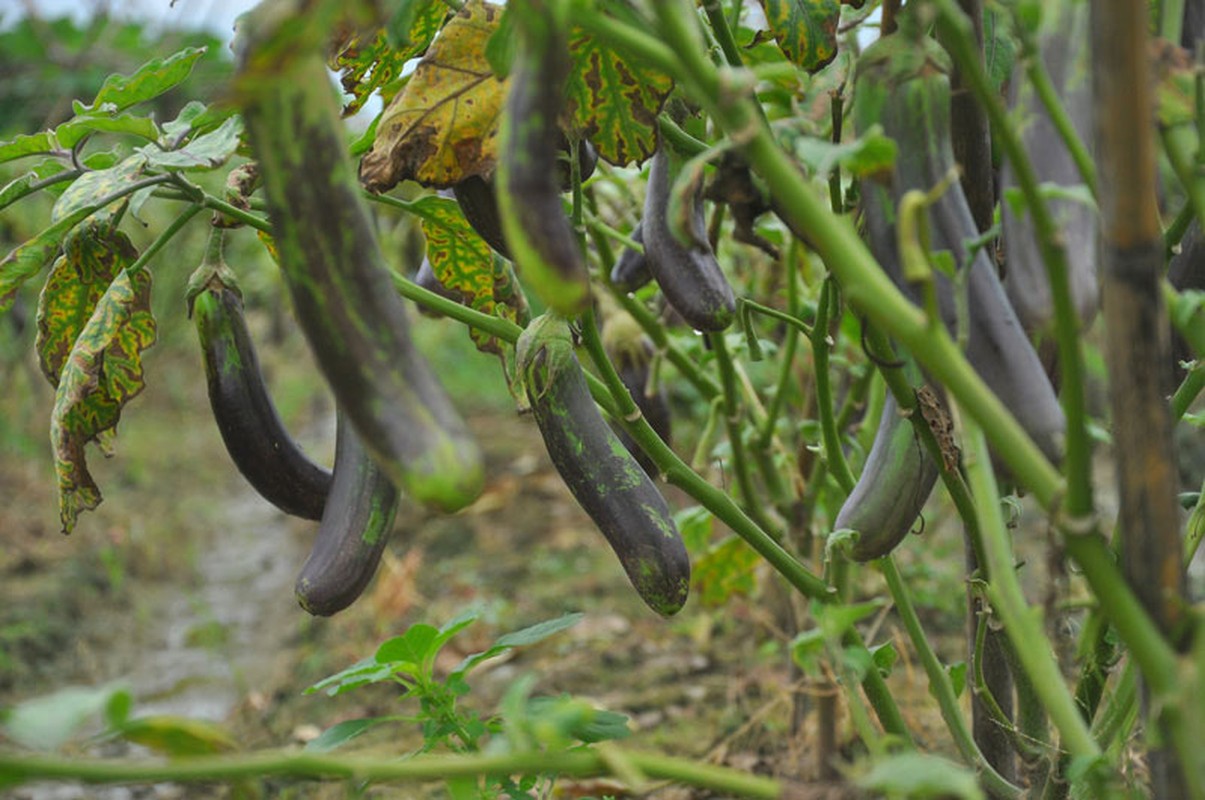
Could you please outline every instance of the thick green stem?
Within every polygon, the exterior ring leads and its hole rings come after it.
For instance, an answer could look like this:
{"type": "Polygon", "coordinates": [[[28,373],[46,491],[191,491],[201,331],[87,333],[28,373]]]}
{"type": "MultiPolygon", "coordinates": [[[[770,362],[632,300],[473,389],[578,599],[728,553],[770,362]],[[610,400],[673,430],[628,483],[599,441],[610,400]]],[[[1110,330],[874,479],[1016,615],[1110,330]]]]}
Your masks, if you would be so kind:
{"type": "Polygon", "coordinates": [[[845,496],[851,492],[856,481],[845,458],[836,426],[829,370],[829,354],[832,344],[829,332],[830,308],[835,305],[831,283],[826,281],[821,290],[816,316],[811,335],[817,408],[828,469],[837,481],[845,496]]]}
{"type": "MultiPolygon", "coordinates": [[[[41,780],[78,781],[92,784],[185,783],[227,781],[268,776],[314,779],[351,779],[374,782],[429,782],[471,776],[557,773],[566,776],[612,775],[613,761],[594,749],[555,752],[528,752],[504,755],[417,756],[410,759],[374,758],[344,754],[327,755],[278,752],[178,758],[167,762],[122,760],[88,760],[29,754],[0,753],[0,774],[19,783],[41,780]]],[[[782,797],[785,787],[780,782],[744,771],[707,764],[700,761],[645,753],[622,751],[623,759],[649,778],[667,780],[742,797],[771,799],[782,797]]]]}
{"type": "Polygon", "coordinates": [[[125,271],[130,274],[138,272],[197,214],[202,210],[202,206],[192,205],[179,214],[175,220],[151,243],[125,271]]]}

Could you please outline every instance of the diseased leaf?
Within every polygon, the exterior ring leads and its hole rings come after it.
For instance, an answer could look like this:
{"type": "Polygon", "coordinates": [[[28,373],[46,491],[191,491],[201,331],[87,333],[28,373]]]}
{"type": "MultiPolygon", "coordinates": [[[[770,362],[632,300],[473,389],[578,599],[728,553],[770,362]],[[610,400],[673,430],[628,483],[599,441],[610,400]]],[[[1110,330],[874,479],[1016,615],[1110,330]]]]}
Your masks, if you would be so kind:
{"type": "Polygon", "coordinates": [[[566,111],[573,132],[594,144],[601,158],[616,166],[642,161],[652,155],[656,145],[656,118],[673,86],[669,77],[641,63],[623,58],[601,42],[579,29],[574,29],[569,40],[574,63],[566,87],[566,111]]]}
{"type": "Polygon", "coordinates": [[[402,0],[384,29],[377,32],[373,41],[367,43],[354,36],[342,46],[330,61],[329,67],[340,72],[343,90],[354,97],[344,106],[343,115],[349,116],[358,112],[373,93],[380,90],[383,102],[390,103],[399,88],[403,68],[407,62],[425,51],[441,27],[448,12],[447,6],[440,0],[402,0]]]}
{"type": "Polygon", "coordinates": [[[484,55],[486,42],[496,28],[503,9],[480,0],[471,0],[443,29],[425,54],[401,93],[397,95],[382,116],[373,148],[360,162],[360,180],[370,191],[383,192],[404,180],[415,180],[424,186],[444,188],[473,175],[489,176],[496,160],[498,123],[505,94],[504,84],[496,79],[484,55]]]}
{"type": "Polygon", "coordinates": [[[123,187],[137,182],[143,175],[146,164],[146,157],[140,154],[135,154],[128,157],[118,164],[107,169],[88,172],[73,182],[56,202],[50,215],[53,222],[73,215],[79,210],[86,207],[95,207],[98,201],[116,192],[123,187]]]}
{"type": "Polygon", "coordinates": [[[189,47],[166,58],[150,60],[130,76],[112,75],[108,77],[90,105],[84,105],[78,101],[73,102],[74,113],[78,115],[103,109],[107,111],[119,111],[154,98],[170,90],[188,77],[198,59],[206,52],[206,48],[189,47]]]}
{"type": "Polygon", "coordinates": [[[713,608],[724,604],[734,595],[747,595],[756,587],[755,569],[760,557],[744,541],[735,536],[730,536],[713,546],[696,561],[692,571],[692,584],[697,587],[699,600],[704,606],[713,608]]]}
{"type": "Polygon", "coordinates": [[[153,146],[142,147],[139,151],[146,159],[148,165],[170,168],[193,170],[209,170],[220,166],[235,153],[239,144],[239,137],[243,129],[242,117],[233,116],[228,118],[217,130],[198,136],[180,149],[165,151],[153,146]]]}
{"type": "MultiPolygon", "coordinates": [[[[468,224],[455,201],[432,196],[421,200],[416,204],[427,245],[427,256],[437,280],[446,288],[461,295],[461,302],[471,308],[525,326],[529,318],[529,310],[509,262],[496,256],[490,247],[468,224]]],[[[480,351],[500,354],[503,350],[496,338],[472,327],[469,334],[480,351]]]]}
{"type": "Polygon", "coordinates": [[[10,308],[18,290],[23,283],[43,268],[57,253],[63,236],[85,218],[97,210],[97,206],[86,206],[57,221],[31,239],[15,248],[0,263],[0,313],[10,308]]]}
{"type": "Polygon", "coordinates": [[[62,148],[71,149],[90,132],[104,132],[134,135],[151,142],[157,141],[160,136],[160,128],[148,117],[129,114],[110,114],[101,112],[78,115],[58,126],[55,130],[55,138],[62,148]]]}
{"type": "Polygon", "coordinates": [[[35,154],[52,152],[55,150],[53,136],[48,130],[34,134],[28,135],[20,135],[10,141],[0,142],[0,163],[2,163],[35,154]]]}
{"type": "Polygon", "coordinates": [[[119,270],[123,269],[137,259],[137,252],[127,236],[122,232],[112,230],[109,222],[93,218],[67,236],[61,256],[56,260],[40,296],[38,307],[36,349],[42,371],[53,387],[58,385],[60,374],[74,343],[90,318],[97,303],[119,270]]]}
{"type": "Polygon", "coordinates": [[[833,60],[837,53],[837,35],[840,16],[840,3],[836,0],[760,0],[771,32],[786,56],[795,64],[810,72],[816,72],[833,60]]]}
{"type": "Polygon", "coordinates": [[[95,440],[101,443],[114,432],[124,406],[144,388],[141,353],[155,342],[157,329],[150,307],[151,274],[143,269],[134,274],[121,271],[103,294],[72,348],[59,379],[51,421],[51,438],[60,493],[60,516],[63,533],[70,533],[82,511],[96,508],[102,500],[100,491],[87,468],[84,445],[95,440]]]}

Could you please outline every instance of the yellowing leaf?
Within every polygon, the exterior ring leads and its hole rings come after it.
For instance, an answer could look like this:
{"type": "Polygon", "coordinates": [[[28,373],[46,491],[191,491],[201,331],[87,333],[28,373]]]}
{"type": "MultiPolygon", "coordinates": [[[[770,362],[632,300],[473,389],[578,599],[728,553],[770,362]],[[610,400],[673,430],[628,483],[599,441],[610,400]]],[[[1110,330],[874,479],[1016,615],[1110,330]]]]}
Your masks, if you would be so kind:
{"type": "Polygon", "coordinates": [[[225,728],[211,721],[166,715],[156,715],[127,720],[121,727],[121,735],[127,740],[168,756],[196,756],[230,751],[236,749],[237,743],[225,728]]]}
{"type": "Polygon", "coordinates": [[[574,63],[566,85],[566,113],[576,134],[594,144],[601,158],[617,166],[644,161],[656,147],[656,119],[673,84],[669,77],[640,63],[622,58],[604,44],[576,28],[570,38],[570,48],[574,63]]]}
{"type": "Polygon", "coordinates": [[[837,34],[840,15],[840,3],[836,0],[761,0],[765,15],[771,31],[786,56],[794,63],[810,72],[816,72],[833,60],[837,52],[837,34]]]}
{"type": "Polygon", "coordinates": [[[51,419],[51,437],[60,496],[60,517],[64,534],[71,531],[81,511],[95,509],[101,501],[101,494],[86,465],[85,445],[92,440],[104,445],[114,432],[123,407],[144,388],[141,353],[156,341],[156,324],[150,309],[151,274],[144,270],[132,275],[122,270],[97,302],[91,316],[76,340],[61,372],[51,419]]]}
{"type": "Polygon", "coordinates": [[[360,180],[370,191],[383,192],[404,180],[415,180],[424,186],[445,188],[469,176],[491,174],[496,158],[498,125],[505,93],[504,84],[496,79],[485,57],[485,44],[497,26],[503,9],[480,0],[471,0],[443,29],[420,62],[403,91],[397,95],[382,116],[373,148],[360,163],[360,180]]]}
{"type": "MultiPolygon", "coordinates": [[[[455,201],[432,196],[417,202],[415,211],[420,215],[422,228],[427,244],[427,256],[436,277],[444,287],[461,295],[463,304],[476,310],[526,326],[529,318],[528,307],[509,263],[494,254],[488,244],[476,234],[461,213],[455,201]]],[[[469,334],[480,351],[499,354],[503,351],[495,338],[474,328],[469,334]]]]}
{"type": "Polygon", "coordinates": [[[111,223],[93,217],[67,237],[62,255],[56,260],[40,296],[37,315],[36,349],[42,371],[53,387],[58,385],[60,374],[74,343],[90,318],[97,303],[117,273],[132,263],[138,254],[126,234],[112,229],[111,223]]]}

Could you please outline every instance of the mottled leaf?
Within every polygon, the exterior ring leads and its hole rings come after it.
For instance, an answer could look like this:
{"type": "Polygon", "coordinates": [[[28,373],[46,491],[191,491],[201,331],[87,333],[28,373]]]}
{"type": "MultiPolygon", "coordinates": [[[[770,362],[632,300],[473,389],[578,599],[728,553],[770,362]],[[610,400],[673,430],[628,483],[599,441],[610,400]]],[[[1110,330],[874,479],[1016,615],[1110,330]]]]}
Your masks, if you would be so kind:
{"type": "MultiPolygon", "coordinates": [[[[444,287],[461,295],[463,304],[483,313],[509,320],[524,327],[529,319],[528,307],[509,263],[497,256],[465,220],[456,202],[448,199],[432,196],[421,200],[416,204],[427,245],[427,256],[436,277],[444,287]]],[[[503,351],[496,338],[476,329],[470,329],[470,336],[480,351],[499,354],[503,351]]]]}
{"type": "Polygon", "coordinates": [[[140,392],[144,386],[141,357],[143,351],[155,342],[156,324],[150,309],[151,274],[143,269],[134,274],[121,271],[102,296],[73,346],[61,373],[51,418],[51,436],[60,496],[60,516],[63,533],[71,533],[80,512],[97,508],[102,499],[100,491],[87,468],[84,445],[113,433],[126,403],[140,392]]]}
{"type": "Polygon", "coordinates": [[[404,180],[415,180],[426,186],[444,188],[469,176],[491,174],[496,159],[498,123],[505,94],[504,85],[495,78],[484,56],[485,44],[497,26],[502,8],[479,0],[471,0],[445,27],[430,46],[401,93],[396,96],[381,118],[372,150],[360,162],[360,180],[370,191],[383,192],[404,180]]]}
{"type": "Polygon", "coordinates": [[[836,0],[760,0],[771,32],[786,56],[794,63],[810,72],[816,72],[833,60],[837,52],[837,35],[840,16],[840,3],[836,0]]]}
{"type": "Polygon", "coordinates": [[[102,110],[119,111],[154,98],[173,88],[187,78],[199,58],[206,52],[206,48],[189,47],[166,58],[150,60],[130,76],[110,75],[106,80],[90,105],[84,105],[78,101],[72,103],[75,115],[102,110]]]}
{"type": "Polygon", "coordinates": [[[392,100],[397,91],[403,68],[407,62],[425,51],[441,27],[449,9],[441,0],[403,0],[383,30],[378,31],[371,42],[364,42],[356,35],[342,46],[330,62],[330,68],[341,73],[341,84],[345,92],[352,95],[352,99],[344,106],[343,113],[346,117],[356,113],[378,89],[386,103],[392,100]]]}
{"type": "Polygon", "coordinates": [[[53,258],[60,248],[60,242],[67,232],[97,209],[94,205],[78,209],[68,216],[60,219],[31,239],[15,248],[0,263],[0,313],[11,307],[17,291],[23,283],[43,268],[53,258]]]}
{"type": "Polygon", "coordinates": [[[198,136],[179,149],[166,151],[154,146],[142,147],[139,151],[146,159],[147,164],[160,167],[191,170],[208,170],[221,166],[237,149],[243,126],[241,117],[234,116],[227,119],[217,130],[198,136]]]}
{"type": "Polygon", "coordinates": [[[670,78],[646,65],[620,56],[605,44],[579,29],[574,29],[569,42],[574,64],[566,85],[566,111],[573,132],[594,144],[601,158],[616,166],[642,161],[651,155],[656,145],[656,119],[673,84],[670,78]]]}
{"type": "Polygon", "coordinates": [[[730,536],[712,547],[695,561],[692,571],[692,583],[697,589],[697,596],[704,607],[714,608],[723,605],[734,595],[747,595],[756,587],[755,569],[760,560],[758,555],[742,540],[734,536],[730,536]]]}
{"type": "Polygon", "coordinates": [[[134,135],[151,142],[157,141],[160,136],[160,129],[149,117],[126,114],[89,113],[76,116],[55,128],[55,138],[62,148],[71,149],[90,132],[103,132],[134,135]]]}
{"type": "Polygon", "coordinates": [[[96,304],[118,272],[131,264],[137,257],[137,252],[127,236],[122,232],[113,230],[109,221],[93,218],[66,236],[62,255],[56,260],[40,296],[38,307],[36,349],[42,371],[52,385],[57,387],[60,374],[74,343],[90,318],[96,304]]]}
{"type": "Polygon", "coordinates": [[[48,130],[39,133],[30,135],[20,135],[10,141],[0,142],[0,163],[9,161],[35,154],[52,152],[55,148],[52,136],[48,130]]]}
{"type": "Polygon", "coordinates": [[[141,179],[146,165],[146,157],[141,154],[135,154],[128,157],[118,164],[107,169],[88,172],[73,182],[54,205],[51,216],[53,222],[75,214],[81,208],[95,206],[98,201],[141,179]]]}

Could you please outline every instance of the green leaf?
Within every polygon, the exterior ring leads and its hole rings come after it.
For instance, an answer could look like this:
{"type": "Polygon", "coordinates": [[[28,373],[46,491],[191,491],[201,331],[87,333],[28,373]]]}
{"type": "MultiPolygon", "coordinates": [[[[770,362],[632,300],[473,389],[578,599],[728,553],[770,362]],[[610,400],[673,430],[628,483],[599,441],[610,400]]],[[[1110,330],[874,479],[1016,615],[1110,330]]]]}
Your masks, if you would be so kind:
{"type": "MultiPolygon", "coordinates": [[[[421,217],[421,227],[427,243],[427,256],[437,280],[446,288],[461,295],[462,303],[480,312],[514,322],[522,327],[529,321],[529,308],[509,263],[494,254],[493,250],[468,224],[455,201],[430,195],[417,202],[415,210],[421,217]]],[[[476,329],[469,329],[470,336],[479,350],[499,354],[504,351],[496,338],[476,329]]]]}
{"type": "Polygon", "coordinates": [[[71,531],[81,511],[94,509],[102,501],[101,493],[87,468],[84,445],[111,435],[126,404],[144,388],[141,353],[155,342],[157,329],[150,307],[151,274],[143,269],[135,274],[121,271],[102,296],[73,346],[59,379],[51,421],[51,436],[60,496],[60,517],[64,534],[71,531]]]}
{"type": "Polygon", "coordinates": [[[37,315],[37,334],[35,346],[42,371],[52,385],[57,387],[60,374],[75,342],[90,318],[97,303],[117,274],[137,258],[137,251],[124,233],[113,230],[109,222],[93,218],[66,237],[63,255],[55,261],[39,299],[37,315]]]}
{"type": "Polygon", "coordinates": [[[392,718],[379,717],[347,720],[338,723],[322,732],[319,736],[306,744],[304,750],[312,752],[328,752],[336,749],[356,738],[373,728],[387,722],[393,721],[392,718]]]}
{"type": "Polygon", "coordinates": [[[948,665],[946,668],[955,697],[959,697],[965,688],[966,684],[968,666],[966,661],[961,661],[948,665]]]}
{"type": "Polygon", "coordinates": [[[875,666],[884,677],[889,675],[898,659],[898,652],[890,641],[870,648],[875,666]]]}
{"type": "Polygon", "coordinates": [[[52,694],[29,700],[7,710],[3,715],[0,727],[8,738],[22,747],[43,750],[53,750],[65,743],[90,719],[111,709],[118,709],[129,702],[129,691],[120,686],[72,687],[62,689],[52,694]]]}
{"type": "Polygon", "coordinates": [[[180,149],[164,151],[155,146],[145,146],[139,150],[145,158],[148,165],[172,169],[197,170],[208,170],[216,168],[225,163],[237,150],[243,127],[242,119],[236,115],[228,118],[217,130],[198,136],[180,149]]]}
{"type": "Polygon", "coordinates": [[[556,727],[561,736],[590,744],[627,738],[631,733],[626,715],[608,710],[595,708],[584,701],[567,695],[555,697],[539,696],[530,698],[527,702],[527,714],[531,723],[549,722],[556,727]]]}
{"type": "Polygon", "coordinates": [[[700,505],[693,505],[676,511],[673,516],[674,522],[690,552],[702,552],[709,544],[713,530],[714,516],[709,510],[700,505]]]}
{"type": "Polygon", "coordinates": [[[809,72],[816,72],[833,60],[837,53],[837,35],[840,16],[840,3],[836,0],[761,0],[770,31],[788,59],[809,72]]]}
{"type": "Polygon", "coordinates": [[[826,605],[814,604],[813,613],[819,626],[823,632],[826,639],[834,642],[839,641],[857,622],[874,614],[882,607],[882,601],[877,599],[860,603],[845,605],[826,605]]]}
{"type": "Polygon", "coordinates": [[[496,640],[495,646],[508,648],[531,645],[578,624],[585,616],[579,612],[573,612],[554,619],[535,624],[517,631],[503,635],[496,640]]]}
{"type": "Polygon", "coordinates": [[[29,172],[14,179],[0,189],[0,211],[36,191],[35,186],[41,179],[36,172],[29,172]]]}
{"type": "Polygon", "coordinates": [[[862,177],[890,171],[895,162],[898,149],[896,143],[882,133],[882,129],[877,123],[855,140],[838,144],[815,137],[800,137],[794,143],[793,151],[800,161],[806,165],[814,176],[820,179],[826,179],[836,167],[858,177],[862,177]]]}
{"type": "Polygon", "coordinates": [[[193,122],[204,115],[208,107],[200,101],[192,100],[184,106],[173,120],[165,123],[162,127],[164,135],[171,141],[178,141],[192,130],[193,122]]]}
{"type": "MultiPolygon", "coordinates": [[[[135,154],[128,157],[118,164],[110,168],[86,173],[76,180],[71,185],[60,197],[52,209],[51,218],[53,222],[73,215],[80,209],[87,207],[95,208],[98,201],[128,186],[138,182],[144,175],[146,164],[146,157],[140,154],[135,154]]],[[[113,202],[120,203],[122,199],[113,202]]]]}
{"type": "Polygon", "coordinates": [[[1016,45],[1010,29],[1007,11],[992,4],[984,4],[983,13],[984,59],[988,75],[995,90],[999,93],[1012,74],[1016,59],[1016,45]]]}
{"type": "Polygon", "coordinates": [[[34,134],[28,135],[23,134],[10,141],[0,142],[0,164],[5,162],[32,155],[50,153],[56,149],[52,135],[48,130],[34,134]]]}
{"type": "Polygon", "coordinates": [[[402,635],[388,640],[380,645],[374,657],[377,663],[394,665],[395,670],[399,669],[414,674],[419,674],[422,665],[429,655],[433,655],[438,649],[436,642],[439,632],[435,627],[425,623],[418,623],[413,625],[402,635]]]}
{"type": "Polygon", "coordinates": [[[323,690],[330,696],[336,696],[357,687],[391,679],[394,674],[393,664],[382,664],[370,657],[361,660],[341,671],[319,681],[306,689],[303,694],[312,694],[323,690]]]}
{"type": "Polygon", "coordinates": [[[85,218],[98,209],[94,206],[78,209],[68,216],[59,220],[26,242],[13,249],[0,263],[0,312],[6,311],[12,304],[18,290],[23,283],[43,268],[55,255],[65,234],[85,218]]]}
{"type": "Polygon", "coordinates": [[[76,116],[89,112],[102,110],[119,111],[154,98],[168,91],[186,79],[199,58],[206,52],[206,48],[189,47],[166,58],[150,60],[130,76],[111,75],[107,78],[91,104],[86,106],[77,101],[72,104],[76,116]]]}
{"type": "Polygon", "coordinates": [[[574,64],[566,84],[566,113],[571,119],[571,129],[577,135],[592,142],[601,158],[616,166],[642,162],[652,154],[656,146],[656,118],[673,86],[671,78],[646,65],[623,57],[582,30],[574,28],[569,41],[574,64]]]}
{"type": "Polygon", "coordinates": [[[964,800],[981,800],[985,797],[973,770],[941,757],[909,752],[877,760],[870,770],[856,779],[857,785],[866,790],[891,796],[899,796],[911,798],[960,798],[964,800]]]}
{"type": "Polygon", "coordinates": [[[759,555],[739,537],[730,535],[710,548],[695,561],[692,570],[692,583],[696,589],[699,603],[705,607],[715,608],[722,605],[734,595],[749,595],[757,585],[755,570],[761,560],[759,555]]]}
{"type": "Polygon", "coordinates": [[[128,720],[119,729],[121,736],[128,741],[140,745],[160,754],[174,757],[206,755],[234,750],[238,746],[229,732],[223,727],[212,721],[167,715],[157,715],[128,720]]]}
{"type": "Polygon", "coordinates": [[[55,137],[61,147],[71,149],[88,134],[92,132],[102,132],[134,135],[151,142],[157,142],[161,132],[157,125],[149,117],[126,114],[110,114],[99,112],[78,115],[58,126],[55,130],[55,137]]]}

